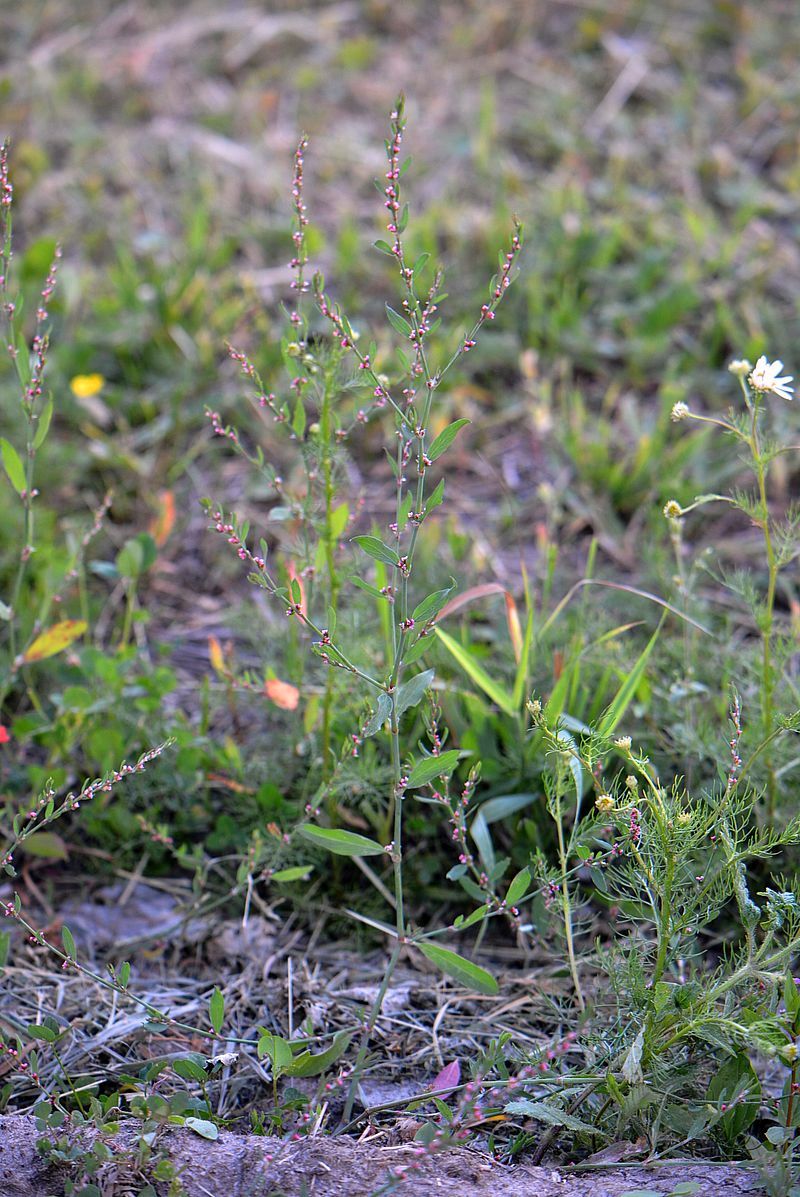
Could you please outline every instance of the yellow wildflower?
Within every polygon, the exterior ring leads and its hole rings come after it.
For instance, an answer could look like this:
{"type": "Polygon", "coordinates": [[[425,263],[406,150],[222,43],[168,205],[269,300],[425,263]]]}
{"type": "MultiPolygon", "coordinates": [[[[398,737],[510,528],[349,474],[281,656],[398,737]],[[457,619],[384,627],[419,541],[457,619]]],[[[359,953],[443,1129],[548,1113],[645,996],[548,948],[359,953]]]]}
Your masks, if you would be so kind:
{"type": "Polygon", "coordinates": [[[105,383],[105,377],[97,372],[92,374],[83,374],[74,376],[70,382],[70,388],[74,396],[79,399],[84,399],[93,397],[100,393],[105,383]]]}

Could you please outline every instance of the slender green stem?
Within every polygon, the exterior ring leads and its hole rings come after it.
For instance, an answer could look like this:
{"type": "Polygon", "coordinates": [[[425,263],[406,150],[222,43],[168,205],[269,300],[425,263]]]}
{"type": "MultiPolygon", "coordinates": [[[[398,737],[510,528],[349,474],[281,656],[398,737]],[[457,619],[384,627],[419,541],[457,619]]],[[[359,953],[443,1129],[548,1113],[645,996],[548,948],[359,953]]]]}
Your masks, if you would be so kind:
{"type": "MultiPolygon", "coordinates": [[[[774,607],[779,567],[772,540],[766,486],[766,469],[759,441],[757,423],[758,405],[754,403],[751,432],[751,444],[757,480],[760,504],[762,528],[768,568],[768,583],[763,615],[762,638],[762,733],[765,740],[771,736],[774,724],[774,668],[773,657],[774,607]]],[[[771,752],[767,759],[767,817],[770,824],[775,822],[777,799],[777,781],[771,752]]]]}
{"type": "Polygon", "coordinates": [[[396,913],[396,922],[398,941],[402,943],[406,935],[402,868],[403,858],[402,829],[403,798],[400,792],[402,771],[400,752],[398,717],[396,707],[396,699],[393,699],[393,707],[391,719],[392,772],[395,789],[394,814],[394,830],[392,855],[394,878],[396,913]]]}
{"type": "Polygon", "coordinates": [[[352,1076],[342,1118],[342,1125],[350,1122],[353,1107],[358,1087],[369,1047],[369,1041],[373,1031],[392,977],[400,957],[401,945],[397,943],[387,963],[383,978],[363,1031],[361,1041],[354,1065],[352,1076]]]}
{"type": "Polygon", "coordinates": [[[561,804],[560,782],[555,807],[555,820],[557,832],[561,881],[562,901],[562,909],[566,942],[571,974],[578,1004],[582,1013],[585,1009],[586,1005],[581,986],[577,965],[573,934],[571,902],[568,879],[567,857],[563,831],[561,804]]]}
{"type": "Polygon", "coordinates": [[[668,844],[665,847],[665,858],[666,862],[659,913],[658,946],[656,960],[653,973],[653,985],[660,981],[666,969],[672,926],[672,914],[671,907],[675,868],[674,854],[668,844]]]}

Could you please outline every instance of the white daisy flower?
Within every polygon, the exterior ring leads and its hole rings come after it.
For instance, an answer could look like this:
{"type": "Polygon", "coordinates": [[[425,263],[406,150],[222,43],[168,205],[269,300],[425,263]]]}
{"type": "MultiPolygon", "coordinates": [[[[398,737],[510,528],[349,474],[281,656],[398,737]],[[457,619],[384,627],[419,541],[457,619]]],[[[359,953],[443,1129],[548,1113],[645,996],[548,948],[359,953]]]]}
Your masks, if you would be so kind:
{"type": "Polygon", "coordinates": [[[792,389],[789,385],[793,380],[793,376],[778,377],[783,368],[783,361],[777,360],[771,363],[762,354],[749,376],[749,384],[758,392],[774,394],[787,400],[792,400],[793,396],[792,389]]]}
{"type": "Polygon", "coordinates": [[[730,373],[739,376],[743,376],[751,372],[753,369],[752,363],[746,359],[737,359],[730,362],[727,368],[730,373]]]}

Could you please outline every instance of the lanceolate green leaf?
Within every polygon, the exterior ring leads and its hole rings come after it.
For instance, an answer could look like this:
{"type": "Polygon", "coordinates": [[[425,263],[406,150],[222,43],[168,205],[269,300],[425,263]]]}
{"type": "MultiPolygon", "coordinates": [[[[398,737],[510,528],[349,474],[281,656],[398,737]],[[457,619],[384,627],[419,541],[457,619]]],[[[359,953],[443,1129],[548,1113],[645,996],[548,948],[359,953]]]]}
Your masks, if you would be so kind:
{"type": "Polygon", "coordinates": [[[369,535],[361,535],[353,538],[363,551],[376,560],[391,565],[396,565],[399,560],[398,554],[386,545],[376,537],[369,535]]]}
{"type": "Polygon", "coordinates": [[[313,865],[299,865],[297,866],[291,866],[273,873],[270,879],[275,882],[286,883],[307,879],[313,869],[313,865]]]}
{"type": "Polygon", "coordinates": [[[303,824],[298,829],[299,834],[308,841],[335,854],[353,857],[362,857],[382,854],[384,850],[382,846],[375,841],[351,832],[338,829],[331,829],[318,827],[312,824],[303,824]]]}
{"type": "Polygon", "coordinates": [[[385,307],[387,316],[389,321],[396,330],[406,336],[410,335],[412,331],[412,326],[408,321],[386,303],[385,307]]]}
{"type": "Polygon", "coordinates": [[[514,906],[528,891],[531,881],[530,869],[524,868],[514,876],[510,884],[505,897],[506,906],[514,906]]]}
{"type": "Polygon", "coordinates": [[[528,611],[521,652],[514,683],[512,701],[515,710],[519,710],[524,696],[530,660],[530,652],[533,638],[534,614],[531,606],[528,611]]]}
{"type": "Polygon", "coordinates": [[[6,473],[12,485],[18,494],[22,494],[26,488],[26,480],[25,471],[21,460],[14,446],[6,438],[0,438],[0,452],[6,473]]]}
{"type": "Polygon", "coordinates": [[[215,1032],[219,1034],[223,1024],[225,1011],[225,1000],[223,995],[219,988],[215,988],[209,1002],[209,1019],[215,1032]]]}
{"type": "Polygon", "coordinates": [[[425,516],[429,514],[436,508],[442,504],[444,496],[445,484],[445,479],[442,477],[425,503],[425,516]]]}
{"type": "Polygon", "coordinates": [[[435,757],[425,758],[416,764],[408,777],[408,788],[414,788],[420,787],[441,776],[449,776],[455,768],[462,754],[459,750],[449,750],[435,757]]]}
{"type": "Polygon", "coordinates": [[[77,953],[74,938],[71,932],[67,926],[63,924],[62,931],[62,941],[66,955],[73,960],[77,959],[77,953]]]}
{"type": "Polygon", "coordinates": [[[291,1064],[284,1069],[284,1074],[295,1077],[311,1077],[321,1075],[345,1053],[351,1041],[352,1035],[343,1033],[336,1036],[331,1046],[326,1050],[317,1054],[311,1054],[308,1050],[295,1057],[291,1064]]]}
{"type": "Polygon", "coordinates": [[[488,995],[494,995],[499,991],[497,982],[488,971],[451,950],[432,944],[420,943],[416,945],[426,958],[444,973],[459,983],[476,992],[488,995]]]}
{"type": "Polygon", "coordinates": [[[33,441],[33,448],[38,449],[43,443],[47,435],[52,417],[53,411],[53,402],[52,397],[48,397],[39,417],[35,435],[33,441]]]}
{"type": "Polygon", "coordinates": [[[452,585],[446,589],[440,590],[429,595],[419,603],[412,612],[412,616],[415,622],[427,622],[437,615],[445,604],[455,584],[454,580],[452,585]]]}
{"type": "Polygon", "coordinates": [[[461,428],[470,422],[467,418],[462,418],[453,422],[445,428],[435,439],[427,451],[428,460],[434,461],[445,452],[454,440],[461,428]]]}
{"type": "Polygon", "coordinates": [[[513,701],[513,696],[503,687],[494,681],[484,669],[462,645],[442,629],[437,627],[436,633],[440,640],[464,671],[476,685],[480,687],[489,698],[507,714],[513,717],[518,713],[513,701]]]}

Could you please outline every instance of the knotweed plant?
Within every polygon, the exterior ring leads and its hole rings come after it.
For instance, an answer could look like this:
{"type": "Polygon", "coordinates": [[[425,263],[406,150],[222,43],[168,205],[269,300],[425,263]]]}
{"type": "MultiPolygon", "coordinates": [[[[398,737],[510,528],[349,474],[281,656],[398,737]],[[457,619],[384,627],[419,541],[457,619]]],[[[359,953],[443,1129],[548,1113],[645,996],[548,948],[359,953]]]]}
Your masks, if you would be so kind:
{"type": "Polygon", "coordinates": [[[0,146],[0,319],[5,347],[16,374],[22,430],[18,447],[12,442],[10,429],[19,421],[12,417],[4,424],[10,435],[0,437],[0,452],[6,478],[21,509],[20,534],[10,588],[0,605],[0,723],[9,694],[22,678],[35,705],[36,687],[30,670],[40,662],[65,650],[87,630],[87,620],[57,618],[67,592],[75,588],[82,559],[91,540],[98,532],[111,499],[107,497],[89,528],[74,542],[61,562],[52,561],[34,571],[37,550],[36,505],[40,495],[36,475],[37,454],[47,439],[54,410],[52,397],[46,393],[45,373],[49,347],[49,306],[54,293],[61,250],[57,247],[34,311],[32,339],[28,339],[23,300],[13,274],[12,219],[13,186],[9,174],[9,145],[0,146]]]}
{"type": "MultiPolygon", "coordinates": [[[[471,327],[456,338],[447,352],[435,359],[428,346],[439,322],[443,274],[429,268],[427,253],[410,260],[404,238],[409,210],[401,195],[404,108],[402,97],[392,115],[383,191],[388,235],[375,246],[394,262],[400,286],[399,310],[386,305],[387,320],[404,344],[398,379],[389,380],[377,343],[365,341],[332,298],[320,273],[307,283],[306,212],[302,191],[305,138],[298,147],[293,186],[295,212],[293,286],[298,303],[289,316],[294,338],[285,349],[291,369],[290,399],[279,400],[263,386],[248,358],[236,353],[246,375],[258,383],[258,404],[300,436],[308,426],[319,439],[314,459],[320,464],[322,504],[319,544],[306,547],[303,569],[294,569],[286,586],[270,563],[266,539],[252,546],[248,528],[217,504],[207,504],[214,529],[225,537],[250,569],[250,579],[284,607],[287,618],[306,629],[314,652],[329,672],[339,671],[361,685],[372,706],[372,715],[351,733],[350,750],[356,753],[365,739],[385,732],[388,738],[392,780],[384,799],[387,844],[317,821],[319,806],[312,802],[298,834],[309,843],[339,855],[360,858],[380,855],[391,860],[393,883],[391,892],[376,878],[379,890],[393,909],[394,924],[366,919],[390,937],[394,945],[358,1051],[344,1118],[349,1118],[373,1028],[401,954],[412,944],[447,974],[483,992],[495,992],[497,983],[484,969],[432,941],[447,929],[414,930],[408,918],[403,872],[404,844],[403,809],[410,796],[434,789],[434,802],[463,755],[434,736],[429,750],[415,750],[403,740],[403,716],[423,702],[433,679],[433,669],[414,671],[431,643],[435,619],[451,595],[452,585],[426,595],[415,593],[414,582],[419,543],[427,522],[444,501],[445,478],[434,479],[438,464],[467,420],[457,418],[433,437],[431,431],[443,382],[456,363],[474,348],[481,329],[491,321],[513,278],[522,240],[519,225],[471,327]],[[359,645],[346,646],[336,628],[339,588],[338,543],[347,521],[335,517],[330,445],[345,441],[352,426],[387,415],[391,420],[387,452],[394,476],[394,512],[387,525],[352,537],[363,562],[372,562],[372,579],[360,568],[352,582],[379,604],[389,623],[388,654],[379,673],[366,662],[359,645]],[[299,302],[310,289],[325,328],[312,339],[299,302]],[[302,584],[310,562],[324,564],[329,582],[323,595],[302,584]],[[341,381],[338,370],[347,360],[352,376],[341,381]]],[[[241,437],[216,422],[217,430],[241,449],[241,437]]],[[[323,724],[323,752],[330,753],[329,732],[323,724]]],[[[261,467],[264,455],[258,451],[250,456],[261,467]]],[[[304,520],[304,532],[314,530],[314,520],[304,520]]],[[[475,781],[466,790],[467,803],[475,781]]]]}
{"type": "MultiPolygon", "coordinates": [[[[309,339],[308,308],[309,294],[307,236],[308,220],[304,198],[304,160],[307,143],[304,137],[296,149],[292,184],[294,257],[290,261],[292,304],[286,314],[288,327],[280,348],[289,382],[285,399],[266,388],[258,370],[247,355],[229,346],[230,357],[237,362],[245,379],[255,387],[249,398],[260,420],[282,429],[297,451],[303,476],[300,486],[284,479],[273,461],[267,460],[260,445],[250,448],[245,436],[235,427],[223,423],[219,412],[206,410],[215,434],[223,438],[259,473],[278,502],[271,512],[272,532],[283,529],[282,543],[287,557],[286,578],[301,605],[325,611],[327,625],[336,628],[341,584],[337,545],[356,513],[340,495],[345,459],[343,444],[356,422],[365,422],[368,414],[362,409],[352,413],[347,425],[333,409],[345,383],[342,374],[348,348],[335,339],[309,339]]],[[[321,722],[321,755],[323,779],[329,780],[334,767],[333,722],[335,693],[333,672],[328,671],[322,703],[321,722]]],[[[245,542],[248,529],[239,529],[245,542]]]]}

